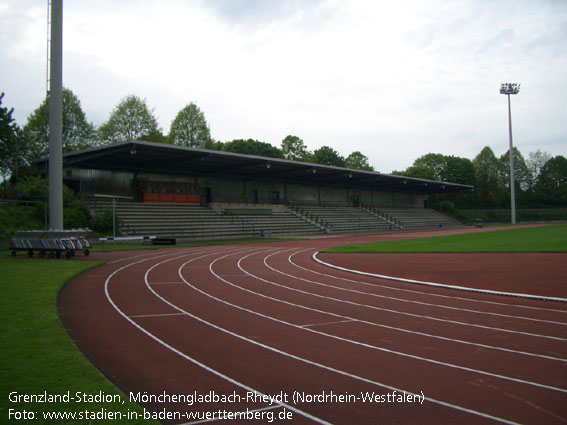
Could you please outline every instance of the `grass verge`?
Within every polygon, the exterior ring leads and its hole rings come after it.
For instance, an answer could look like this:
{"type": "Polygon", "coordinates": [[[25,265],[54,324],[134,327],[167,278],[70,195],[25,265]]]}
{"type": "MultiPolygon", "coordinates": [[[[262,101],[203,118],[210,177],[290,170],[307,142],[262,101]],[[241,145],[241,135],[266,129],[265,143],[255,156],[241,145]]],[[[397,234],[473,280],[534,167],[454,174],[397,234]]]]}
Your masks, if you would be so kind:
{"type": "Polygon", "coordinates": [[[201,240],[181,242],[174,245],[153,245],[138,243],[120,243],[106,242],[104,245],[104,251],[102,243],[96,243],[92,244],[92,252],[127,250],[172,248],[204,246],[223,245],[229,245],[255,243],[284,242],[283,241],[299,240],[299,238],[244,238],[242,239],[214,240],[201,240]]]}
{"type": "Polygon", "coordinates": [[[446,236],[441,236],[360,244],[340,246],[322,251],[330,253],[470,253],[474,252],[483,253],[514,252],[567,252],[567,225],[551,225],[553,226],[532,227],[446,236]]]}
{"type": "Polygon", "coordinates": [[[131,403],[88,362],[69,337],[59,321],[56,309],[57,294],[64,283],[77,274],[99,264],[94,262],[38,259],[12,258],[6,255],[0,255],[0,263],[2,296],[0,302],[0,318],[2,322],[0,333],[1,360],[0,365],[0,423],[85,424],[121,423],[126,424],[158,424],[142,419],[143,408],[131,403]],[[72,395],[76,399],[71,402],[45,403],[11,402],[9,393],[21,395],[43,394],[72,395]],[[100,393],[119,396],[124,403],[98,402],[81,397],[81,402],[77,402],[76,392],[95,396],[100,393]],[[46,412],[67,412],[82,415],[84,419],[43,419],[46,412]],[[104,412],[121,412],[122,420],[99,419],[95,416],[104,412]],[[15,420],[18,416],[23,419],[24,411],[34,413],[35,420],[15,420]],[[125,419],[130,412],[137,412],[141,419],[125,419]]]}

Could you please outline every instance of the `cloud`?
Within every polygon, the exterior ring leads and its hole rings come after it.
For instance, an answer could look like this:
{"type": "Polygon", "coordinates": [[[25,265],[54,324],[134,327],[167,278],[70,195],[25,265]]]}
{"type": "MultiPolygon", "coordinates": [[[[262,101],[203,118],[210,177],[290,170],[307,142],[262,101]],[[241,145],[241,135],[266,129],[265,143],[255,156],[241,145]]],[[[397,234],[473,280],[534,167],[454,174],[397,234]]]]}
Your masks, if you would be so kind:
{"type": "Polygon", "coordinates": [[[324,6],[329,0],[313,0],[309,1],[301,0],[282,0],[276,1],[254,0],[243,0],[239,1],[227,0],[201,0],[200,3],[202,7],[211,11],[218,17],[232,26],[236,26],[242,29],[248,28],[248,30],[255,31],[259,28],[271,25],[272,23],[290,20],[299,21],[306,20],[307,15],[313,24],[313,18],[317,17],[317,21],[325,19],[327,12],[332,9],[324,6]]]}
{"type": "MultiPolygon", "coordinates": [[[[567,81],[567,53],[565,47],[567,32],[567,11],[566,2],[540,1],[405,0],[400,2],[325,0],[283,0],[279,1],[241,0],[136,0],[86,2],[79,0],[64,3],[64,84],[78,95],[89,120],[101,125],[122,97],[133,93],[145,99],[155,111],[165,132],[177,112],[192,101],[204,111],[214,137],[223,141],[250,137],[278,145],[287,134],[300,136],[311,150],[328,144],[344,155],[360,149],[381,172],[406,168],[419,156],[433,151],[472,158],[487,144],[497,151],[507,144],[506,100],[497,92],[501,82],[521,82],[523,91],[513,100],[515,138],[523,151],[538,148],[567,156],[567,149],[558,142],[566,138],[565,120],[567,81]]],[[[28,114],[43,101],[45,81],[46,6],[37,0],[5,0],[0,7],[0,62],[6,102],[13,98],[16,118],[23,125],[28,114]]]]}

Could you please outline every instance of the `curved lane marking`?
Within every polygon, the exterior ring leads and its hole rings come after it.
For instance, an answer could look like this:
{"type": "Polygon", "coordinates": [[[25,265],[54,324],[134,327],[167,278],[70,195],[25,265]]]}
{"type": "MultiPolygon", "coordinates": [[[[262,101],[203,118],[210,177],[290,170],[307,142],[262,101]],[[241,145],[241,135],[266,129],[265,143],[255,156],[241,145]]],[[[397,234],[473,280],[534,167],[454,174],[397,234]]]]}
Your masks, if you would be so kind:
{"type": "Polygon", "coordinates": [[[312,257],[318,263],[328,267],[348,272],[377,278],[390,280],[413,284],[416,284],[441,288],[477,293],[502,296],[507,296],[520,298],[533,299],[543,301],[567,302],[567,298],[542,296],[528,294],[507,292],[484,289],[471,288],[455,285],[444,284],[397,277],[377,274],[356,270],[346,268],[328,263],[318,258],[319,251],[316,251],[312,257]]]}
{"type": "MultiPolygon", "coordinates": [[[[431,293],[381,284],[367,282],[359,280],[350,279],[340,276],[332,275],[306,268],[297,264],[291,260],[291,257],[296,255],[299,253],[312,250],[317,248],[311,248],[298,251],[290,256],[289,262],[295,267],[320,276],[329,277],[335,279],[371,287],[378,287],[399,292],[405,292],[432,297],[447,298],[453,300],[457,300],[475,303],[503,306],[510,308],[518,308],[541,311],[567,314],[567,310],[563,310],[537,307],[518,304],[512,304],[492,301],[475,299],[455,296],[431,293]]],[[[323,265],[323,267],[330,268],[330,267],[323,265]]]]}
{"type": "MultiPolygon", "coordinates": [[[[164,341],[134,321],[120,309],[112,299],[109,293],[108,288],[111,279],[119,272],[131,266],[149,260],[144,259],[124,266],[118,269],[108,276],[105,282],[105,294],[108,301],[117,312],[132,325],[149,337],[161,345],[183,358],[209,372],[247,391],[253,392],[261,396],[266,395],[261,392],[226,375],[212,368],[179,350],[164,341]]],[[[163,299],[151,288],[147,280],[147,276],[149,272],[158,265],[169,261],[187,256],[186,254],[163,261],[154,265],[146,271],[145,278],[146,285],[154,295],[182,313],[208,324],[209,323],[203,321],[187,312],[184,311],[163,299]]],[[[277,402],[274,401],[274,404],[284,407],[318,423],[325,425],[333,425],[333,424],[285,403],[277,402]]],[[[209,253],[197,258],[200,258],[211,254],[209,253]]],[[[216,325],[209,324],[214,327],[216,325]]]]}
{"type": "MultiPolygon", "coordinates": [[[[297,325],[232,303],[214,296],[192,285],[183,278],[180,271],[181,278],[192,288],[206,296],[237,309],[289,326],[345,342],[388,353],[453,368],[511,381],[543,388],[560,392],[567,393],[567,389],[560,388],[497,374],[457,365],[389,349],[337,336],[305,327],[307,325],[297,325]]],[[[256,292],[238,285],[223,278],[212,271],[212,266],[217,260],[234,254],[228,254],[213,261],[209,268],[214,275],[220,280],[234,287],[257,296],[285,304],[341,318],[348,319],[348,316],[344,316],[304,306],[256,292]]],[[[246,274],[257,279],[278,286],[282,285],[271,282],[247,272],[241,268],[246,274]]],[[[240,261],[248,256],[256,254],[252,253],[238,260],[240,261]]],[[[364,322],[351,317],[352,321],[364,322]]],[[[566,361],[564,359],[560,359],[550,358],[554,360],[566,361]]]]}
{"type": "MultiPolygon", "coordinates": [[[[405,391],[398,388],[337,369],[306,359],[284,351],[264,344],[241,335],[207,321],[186,311],[165,299],[152,290],[157,297],[170,306],[207,325],[213,328],[250,343],[292,359],[357,380],[393,391],[401,392],[405,391]]],[[[427,401],[446,407],[467,413],[490,419],[495,421],[512,425],[518,425],[518,423],[502,418],[439,400],[428,397],[427,401]]],[[[185,281],[188,286],[205,295],[222,303],[233,306],[235,308],[268,318],[272,320],[279,321],[279,319],[271,318],[260,313],[238,306],[232,304],[211,295],[190,284],[183,276],[181,271],[185,265],[192,261],[189,261],[178,268],[180,278],[185,281]]],[[[297,325],[282,321],[282,322],[299,329],[315,333],[321,333],[314,330],[303,328],[297,325]]],[[[219,259],[210,264],[209,270],[221,281],[226,281],[211,270],[211,265],[219,259]]],[[[331,335],[325,335],[337,339],[341,339],[331,335]]],[[[404,392],[416,395],[409,390],[404,392]]],[[[146,283],[150,289],[151,282],[146,283]]]]}
{"type": "MultiPolygon", "coordinates": [[[[411,300],[363,291],[340,287],[295,276],[276,269],[270,266],[264,261],[265,265],[272,270],[283,275],[317,285],[336,289],[342,291],[380,298],[403,302],[439,308],[460,311],[477,314],[490,315],[521,320],[533,321],[554,324],[563,326],[567,326],[567,323],[541,319],[491,312],[477,310],[451,306],[440,304],[429,303],[421,301],[411,300]]],[[[297,251],[297,252],[288,256],[288,262],[291,263],[290,257],[301,251],[297,251]]],[[[271,256],[270,254],[265,260],[271,256]]]]}
{"type": "MultiPolygon", "coordinates": [[[[484,348],[497,350],[522,355],[537,357],[557,361],[565,362],[566,359],[547,355],[515,350],[507,348],[478,343],[446,337],[439,335],[430,334],[398,327],[391,326],[380,323],[363,320],[348,316],[333,313],[326,311],[318,310],[302,305],[296,304],[303,308],[333,315],[346,321],[355,321],[369,325],[412,334],[458,343],[476,346],[484,348]]],[[[273,282],[272,284],[283,287],[290,290],[295,290],[288,287],[273,282]]],[[[268,267],[279,273],[286,275],[287,274],[280,271],[269,266],[265,263],[268,267]]],[[[297,279],[306,280],[301,278],[295,277],[297,279]]],[[[265,260],[270,257],[269,256],[265,258],[265,260]]],[[[288,276],[294,277],[291,275],[288,276]]]]}
{"type": "MultiPolygon", "coordinates": [[[[155,264],[145,272],[145,284],[153,294],[167,304],[186,315],[207,325],[235,337],[290,358],[349,377],[395,391],[403,391],[394,387],[351,374],[322,364],[317,363],[266,345],[250,339],[209,322],[186,311],[166,300],[154,291],[147,279],[149,271],[164,263],[187,256],[186,254],[168,259],[155,264]]],[[[106,279],[104,288],[106,297],[109,302],[116,311],[131,324],[152,339],[173,352],[204,369],[240,387],[251,391],[255,390],[215,370],[173,347],[132,320],[115,304],[111,297],[108,289],[111,279],[118,273],[129,267],[142,262],[159,258],[166,255],[143,259],[123,266],[111,273],[106,279]]],[[[515,422],[445,402],[435,399],[427,398],[433,403],[482,417],[509,424],[517,424],[515,422]]],[[[184,282],[195,290],[220,302],[231,304],[206,293],[195,287],[185,280],[182,274],[182,268],[194,260],[215,253],[209,253],[185,262],[178,270],[179,275],[184,282]]],[[[321,423],[329,424],[328,422],[295,408],[281,404],[302,415],[321,423]]],[[[212,265],[218,260],[232,254],[227,254],[214,260],[209,266],[209,270],[220,280],[230,283],[213,272],[212,265]]],[[[288,325],[307,331],[316,333],[320,332],[289,323],[288,325]]],[[[324,334],[332,338],[343,339],[334,336],[324,334]]],[[[247,310],[239,306],[232,305],[236,308],[247,310]]],[[[255,314],[261,314],[250,310],[249,312],[255,314]]],[[[567,392],[567,390],[558,389],[562,391],[567,392]]],[[[270,318],[274,320],[279,321],[278,319],[270,318]]]]}
{"type": "MultiPolygon", "coordinates": [[[[401,311],[381,307],[358,303],[351,301],[341,299],[322,295],[294,288],[292,288],[254,276],[254,277],[267,283],[293,291],[320,298],[374,310],[387,312],[416,318],[448,323],[454,324],[467,327],[472,327],[507,333],[517,334],[540,338],[565,341],[565,338],[538,334],[528,332],[518,331],[502,328],[498,328],[489,326],[440,318],[401,311]]],[[[246,271],[242,270],[243,271],[248,274],[246,271]]]]}

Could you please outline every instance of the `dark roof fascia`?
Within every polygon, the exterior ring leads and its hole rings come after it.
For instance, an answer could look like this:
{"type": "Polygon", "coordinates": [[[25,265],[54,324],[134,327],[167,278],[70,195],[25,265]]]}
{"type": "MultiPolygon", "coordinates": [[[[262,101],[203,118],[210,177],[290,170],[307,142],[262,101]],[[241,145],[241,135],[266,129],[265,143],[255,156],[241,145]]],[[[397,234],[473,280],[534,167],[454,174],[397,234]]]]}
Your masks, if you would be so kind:
{"type": "MultiPolygon", "coordinates": [[[[112,161],[112,154],[128,151],[135,153],[137,148],[151,151],[175,154],[175,159],[181,159],[184,153],[200,154],[197,159],[209,158],[213,159],[239,160],[243,161],[238,165],[231,165],[236,170],[252,166],[264,165],[274,168],[271,176],[283,181],[294,182],[301,178],[302,172],[313,176],[314,182],[308,184],[319,184],[338,185],[348,187],[387,188],[404,192],[423,193],[472,190],[473,186],[447,182],[443,182],[355,169],[282,159],[245,154],[212,150],[136,140],[116,143],[111,145],[90,148],[80,151],[63,154],[63,161],[65,166],[76,166],[83,169],[80,164],[88,160],[107,157],[112,161]],[[345,182],[337,182],[341,175],[345,176],[345,182]],[[299,174],[293,178],[292,174],[299,174]]],[[[169,174],[173,173],[166,168],[157,170],[148,166],[137,170],[169,174]]],[[[39,165],[47,165],[48,158],[43,158],[35,162],[39,165]]],[[[120,170],[109,162],[105,169],[120,170]]],[[[224,172],[217,174],[227,177],[235,174],[231,172],[224,172]]],[[[206,173],[190,171],[190,174],[204,175],[206,173]]],[[[270,177],[258,175],[258,179],[265,180],[270,177]]]]}

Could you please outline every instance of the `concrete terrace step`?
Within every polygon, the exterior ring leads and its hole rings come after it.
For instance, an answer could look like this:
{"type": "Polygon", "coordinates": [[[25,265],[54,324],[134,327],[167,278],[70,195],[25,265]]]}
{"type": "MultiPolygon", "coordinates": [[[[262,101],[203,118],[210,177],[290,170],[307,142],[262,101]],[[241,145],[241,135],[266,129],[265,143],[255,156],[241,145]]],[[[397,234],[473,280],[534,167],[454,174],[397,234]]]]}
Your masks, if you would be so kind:
{"type": "Polygon", "coordinates": [[[455,220],[435,210],[413,207],[398,207],[398,208],[378,206],[369,207],[391,220],[393,220],[398,223],[404,228],[420,228],[445,227],[458,227],[463,225],[455,220]]]}
{"type": "MultiPolygon", "coordinates": [[[[138,235],[175,236],[183,239],[230,238],[260,236],[261,233],[278,236],[318,235],[323,233],[321,229],[299,218],[288,209],[282,206],[262,206],[271,209],[271,215],[227,215],[222,213],[222,208],[211,208],[204,206],[192,204],[146,203],[118,200],[114,206],[116,214],[120,221],[120,228],[123,234],[132,235],[138,235]]],[[[96,213],[100,213],[113,209],[112,201],[107,199],[93,198],[89,204],[90,209],[96,213]]],[[[247,205],[238,207],[248,209],[247,205]]],[[[258,208],[252,204],[249,208],[258,208]]]]}
{"type": "Polygon", "coordinates": [[[381,218],[359,208],[346,206],[330,205],[295,205],[291,207],[297,213],[321,223],[330,231],[336,233],[356,232],[365,231],[382,231],[389,230],[390,224],[381,218]]]}

